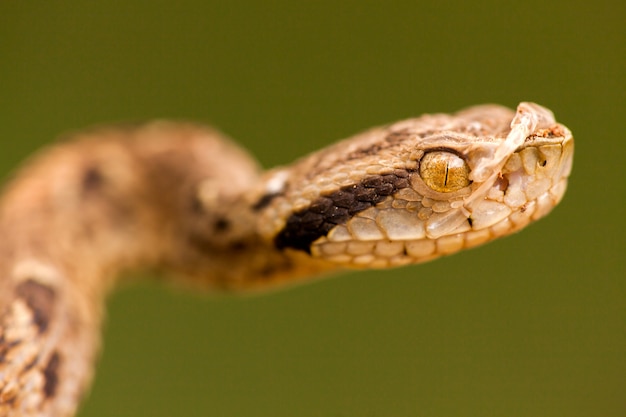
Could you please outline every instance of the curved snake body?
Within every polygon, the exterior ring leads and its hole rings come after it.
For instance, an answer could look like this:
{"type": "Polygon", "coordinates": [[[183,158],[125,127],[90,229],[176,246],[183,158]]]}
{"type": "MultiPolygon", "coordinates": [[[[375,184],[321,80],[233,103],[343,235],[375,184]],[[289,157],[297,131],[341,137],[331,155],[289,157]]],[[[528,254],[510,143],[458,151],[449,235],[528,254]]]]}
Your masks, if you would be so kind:
{"type": "Polygon", "coordinates": [[[550,111],[531,103],[521,103],[516,112],[494,105],[474,107],[452,115],[427,115],[367,131],[293,163],[263,174],[255,161],[228,140],[209,128],[179,123],[155,122],[140,126],[102,128],[74,135],[73,139],[49,149],[27,164],[6,188],[0,208],[0,416],[57,417],[72,416],[90,380],[97,351],[105,296],[119,279],[120,272],[141,268],[165,271],[197,287],[219,289],[254,289],[288,283],[344,268],[385,268],[421,262],[478,245],[518,230],[548,213],[564,194],[572,162],[573,140],[568,129],[555,121],[550,111]]]}

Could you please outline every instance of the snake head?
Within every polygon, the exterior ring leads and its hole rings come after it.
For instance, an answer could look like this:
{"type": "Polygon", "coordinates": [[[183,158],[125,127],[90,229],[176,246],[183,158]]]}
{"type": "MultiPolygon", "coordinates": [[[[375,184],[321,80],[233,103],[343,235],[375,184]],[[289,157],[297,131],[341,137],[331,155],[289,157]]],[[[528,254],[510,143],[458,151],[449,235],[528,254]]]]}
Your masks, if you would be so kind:
{"type": "Polygon", "coordinates": [[[500,106],[488,105],[473,107],[452,115],[436,114],[403,121],[369,131],[303,159],[291,167],[283,168],[268,174],[267,184],[271,184],[271,197],[261,209],[259,229],[280,250],[305,252],[314,258],[352,267],[389,267],[421,262],[481,244],[516,231],[547,214],[563,198],[572,164],[573,142],[570,130],[555,121],[550,111],[536,104],[522,102],[516,112],[500,106]]]}

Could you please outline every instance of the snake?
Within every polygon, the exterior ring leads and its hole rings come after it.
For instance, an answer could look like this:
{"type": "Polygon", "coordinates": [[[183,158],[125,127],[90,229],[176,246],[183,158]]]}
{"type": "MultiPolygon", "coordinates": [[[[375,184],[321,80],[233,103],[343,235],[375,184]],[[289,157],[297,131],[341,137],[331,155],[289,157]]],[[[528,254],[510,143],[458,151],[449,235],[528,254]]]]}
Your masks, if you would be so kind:
{"type": "Polygon", "coordinates": [[[73,417],[90,384],[99,351],[106,296],[120,283],[129,281],[135,270],[153,271],[195,289],[214,291],[257,291],[315,279],[349,269],[384,269],[419,263],[468,249],[514,233],[549,213],[563,197],[572,166],[574,138],[566,126],[556,122],[552,112],[538,104],[523,102],[514,110],[498,105],[478,105],[450,114],[429,114],[368,130],[284,166],[264,171],[248,153],[215,129],[191,123],[160,120],[145,123],[95,127],[67,135],[26,162],[5,185],[0,205],[0,417],[73,417]]]}

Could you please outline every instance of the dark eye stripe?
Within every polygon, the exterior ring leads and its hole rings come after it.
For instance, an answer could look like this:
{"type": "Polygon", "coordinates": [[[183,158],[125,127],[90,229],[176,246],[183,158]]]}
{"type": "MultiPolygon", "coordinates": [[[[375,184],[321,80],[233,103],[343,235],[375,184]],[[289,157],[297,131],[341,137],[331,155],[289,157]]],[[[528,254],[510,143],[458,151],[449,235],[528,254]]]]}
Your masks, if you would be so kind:
{"type": "Polygon", "coordinates": [[[321,196],[315,200],[305,209],[292,213],[287,220],[285,227],[277,234],[274,240],[275,246],[280,249],[289,248],[300,250],[310,253],[311,244],[320,237],[325,236],[337,225],[345,224],[348,220],[358,213],[367,209],[381,202],[387,197],[394,194],[399,190],[410,186],[409,175],[411,171],[405,170],[395,170],[389,174],[370,176],[365,178],[359,183],[343,187],[329,194],[321,196]]]}

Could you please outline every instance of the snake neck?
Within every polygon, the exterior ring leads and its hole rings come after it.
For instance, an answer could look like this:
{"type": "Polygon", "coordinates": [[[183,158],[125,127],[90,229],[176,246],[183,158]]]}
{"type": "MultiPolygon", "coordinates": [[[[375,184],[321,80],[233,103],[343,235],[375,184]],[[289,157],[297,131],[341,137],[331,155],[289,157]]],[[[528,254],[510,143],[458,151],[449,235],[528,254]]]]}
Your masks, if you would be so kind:
{"type": "Polygon", "coordinates": [[[259,167],[247,154],[211,130],[185,125],[156,122],[142,127],[114,128],[87,133],[73,141],[54,147],[28,165],[8,187],[0,204],[0,274],[0,416],[70,416],[89,382],[97,350],[105,296],[119,279],[120,273],[136,269],[163,270],[193,285],[206,288],[240,288],[261,287],[316,270],[284,253],[277,250],[257,234],[252,210],[245,195],[259,184],[259,167]]]}

